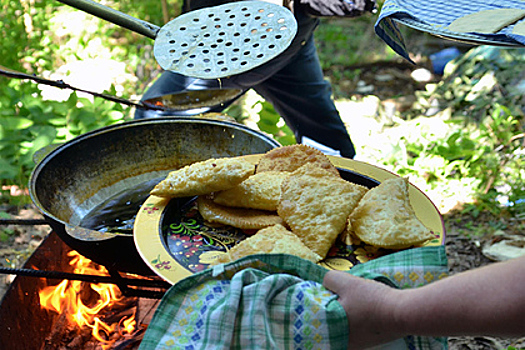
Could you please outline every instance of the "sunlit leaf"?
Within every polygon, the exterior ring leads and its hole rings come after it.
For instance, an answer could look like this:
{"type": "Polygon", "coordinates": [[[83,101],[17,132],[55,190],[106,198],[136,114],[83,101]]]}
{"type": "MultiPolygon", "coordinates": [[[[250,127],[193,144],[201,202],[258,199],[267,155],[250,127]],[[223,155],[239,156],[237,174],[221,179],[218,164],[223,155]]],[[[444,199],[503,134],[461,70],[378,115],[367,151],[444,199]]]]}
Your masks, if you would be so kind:
{"type": "Polygon", "coordinates": [[[8,116],[6,117],[0,117],[0,123],[5,130],[18,130],[27,128],[33,125],[34,124],[33,120],[26,118],[14,116],[8,116]]]}

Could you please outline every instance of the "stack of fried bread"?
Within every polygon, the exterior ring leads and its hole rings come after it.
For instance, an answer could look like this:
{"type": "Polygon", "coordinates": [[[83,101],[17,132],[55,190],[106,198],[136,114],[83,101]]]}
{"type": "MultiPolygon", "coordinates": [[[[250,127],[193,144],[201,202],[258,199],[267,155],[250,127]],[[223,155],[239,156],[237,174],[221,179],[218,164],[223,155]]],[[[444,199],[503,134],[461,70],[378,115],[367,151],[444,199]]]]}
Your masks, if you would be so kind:
{"type": "Polygon", "coordinates": [[[195,163],[172,172],[151,191],[152,195],[169,198],[196,196],[198,209],[203,218],[210,223],[228,225],[242,229],[257,231],[254,235],[242,241],[220,257],[216,263],[229,262],[251,254],[265,253],[270,254],[284,253],[296,255],[314,262],[324,259],[340,234],[344,233],[355,235],[364,242],[379,247],[399,249],[423,243],[435,236],[420,222],[410,204],[408,193],[408,180],[401,178],[387,180],[372,189],[344,180],[326,155],[314,148],[303,145],[292,145],[274,149],[261,156],[257,166],[243,157],[213,159],[195,163]]]}

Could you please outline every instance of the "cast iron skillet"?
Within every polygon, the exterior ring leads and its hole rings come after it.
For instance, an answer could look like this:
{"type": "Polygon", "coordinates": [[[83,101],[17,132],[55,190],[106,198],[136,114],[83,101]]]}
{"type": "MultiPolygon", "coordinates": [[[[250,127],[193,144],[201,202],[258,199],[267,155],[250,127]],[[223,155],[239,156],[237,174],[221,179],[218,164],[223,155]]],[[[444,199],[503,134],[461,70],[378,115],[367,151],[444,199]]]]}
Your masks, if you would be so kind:
{"type": "Polygon", "coordinates": [[[146,198],[150,189],[169,172],[194,162],[212,158],[262,153],[279,146],[277,142],[265,135],[242,125],[223,121],[180,117],[168,117],[156,119],[137,120],[103,128],[87,133],[59,146],[46,155],[36,166],[31,175],[29,186],[31,199],[64,242],[79,253],[109,269],[146,275],[152,273],[136,251],[132,234],[109,232],[103,227],[97,226],[87,218],[104,206],[110,221],[120,220],[112,214],[112,209],[123,207],[136,212],[146,198]]]}

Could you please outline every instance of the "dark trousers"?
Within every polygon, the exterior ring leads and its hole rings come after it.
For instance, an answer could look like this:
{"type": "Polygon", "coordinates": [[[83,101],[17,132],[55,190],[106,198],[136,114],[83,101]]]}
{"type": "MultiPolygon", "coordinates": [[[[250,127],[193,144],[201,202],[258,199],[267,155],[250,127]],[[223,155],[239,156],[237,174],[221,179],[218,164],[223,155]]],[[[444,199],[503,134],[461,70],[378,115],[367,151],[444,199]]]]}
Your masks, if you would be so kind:
{"type": "MultiPolygon", "coordinates": [[[[339,151],[342,156],[352,159],[355,155],[355,149],[332,99],[331,85],[324,78],[314,42],[313,35],[307,40],[302,42],[301,47],[295,54],[289,55],[283,54],[277,58],[259,67],[245,73],[219,80],[208,80],[191,78],[172,72],[163,72],[159,78],[145,93],[141,100],[146,100],[187,90],[230,88],[240,89],[243,93],[252,88],[267,101],[271,103],[295,134],[297,140],[300,144],[303,137],[307,137],[317,142],[339,151]]],[[[136,110],[135,119],[153,117],[163,115],[191,115],[208,112],[220,112],[230,105],[235,99],[211,108],[201,108],[190,111],[166,111],[136,110]]]]}

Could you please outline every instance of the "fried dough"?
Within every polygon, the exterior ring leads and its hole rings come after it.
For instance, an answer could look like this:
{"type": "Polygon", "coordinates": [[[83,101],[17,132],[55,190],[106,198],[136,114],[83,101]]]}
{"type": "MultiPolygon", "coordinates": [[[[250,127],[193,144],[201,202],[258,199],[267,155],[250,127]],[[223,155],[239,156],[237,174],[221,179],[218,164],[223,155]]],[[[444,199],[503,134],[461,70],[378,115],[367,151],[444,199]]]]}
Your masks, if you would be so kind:
{"type": "Polygon", "coordinates": [[[525,14],[525,10],[516,8],[497,8],[495,9],[483,10],[481,11],[465,15],[454,20],[449,26],[445,28],[453,32],[468,33],[494,34],[506,27],[524,18],[525,14]]]}
{"type": "Polygon", "coordinates": [[[255,254],[291,254],[313,262],[321,261],[321,257],[305,246],[301,240],[294,234],[281,225],[274,225],[260,230],[256,234],[242,241],[231,249],[228,253],[220,256],[215,263],[225,263],[239,259],[243,257],[255,254]]]}
{"type": "Polygon", "coordinates": [[[274,212],[265,211],[253,209],[237,208],[223,206],[215,203],[209,197],[203,196],[199,196],[197,199],[197,205],[199,212],[204,219],[212,223],[217,223],[231,226],[242,229],[259,229],[278,224],[284,224],[283,220],[274,212]]]}
{"type": "Polygon", "coordinates": [[[304,165],[308,163],[313,163],[326,170],[338,177],[340,177],[339,172],[326,155],[319,150],[309,146],[301,144],[297,144],[293,145],[280,147],[271,150],[264,154],[260,159],[256,171],[256,173],[273,170],[274,171],[279,171],[292,172],[304,165]]]}
{"type": "Polygon", "coordinates": [[[409,199],[409,184],[407,179],[401,178],[395,178],[383,181],[380,185],[369,190],[363,197],[356,208],[349,216],[350,229],[364,242],[374,246],[393,249],[401,249],[420,244],[426,241],[434,238],[431,230],[424,226],[416,216],[409,199]]]}
{"type": "Polygon", "coordinates": [[[290,175],[284,180],[281,189],[281,197],[278,209],[278,213],[295,234],[301,239],[306,246],[324,258],[340,233],[344,230],[348,216],[357,205],[359,201],[368,189],[363,186],[348,182],[341,178],[333,176],[330,172],[313,164],[306,164],[290,175]]]}
{"type": "Polygon", "coordinates": [[[265,210],[272,211],[276,211],[279,202],[282,182],[290,173],[275,171],[266,171],[261,173],[256,174],[249,177],[240,184],[228,190],[215,193],[214,202],[226,206],[265,210]]]}
{"type": "Polygon", "coordinates": [[[217,159],[211,159],[204,161],[191,164],[175,171],[170,172],[167,177],[158,184],[151,190],[150,194],[157,196],[170,198],[192,196],[208,194],[212,192],[229,189],[237,185],[254,173],[255,165],[240,158],[221,158],[217,159]]]}

